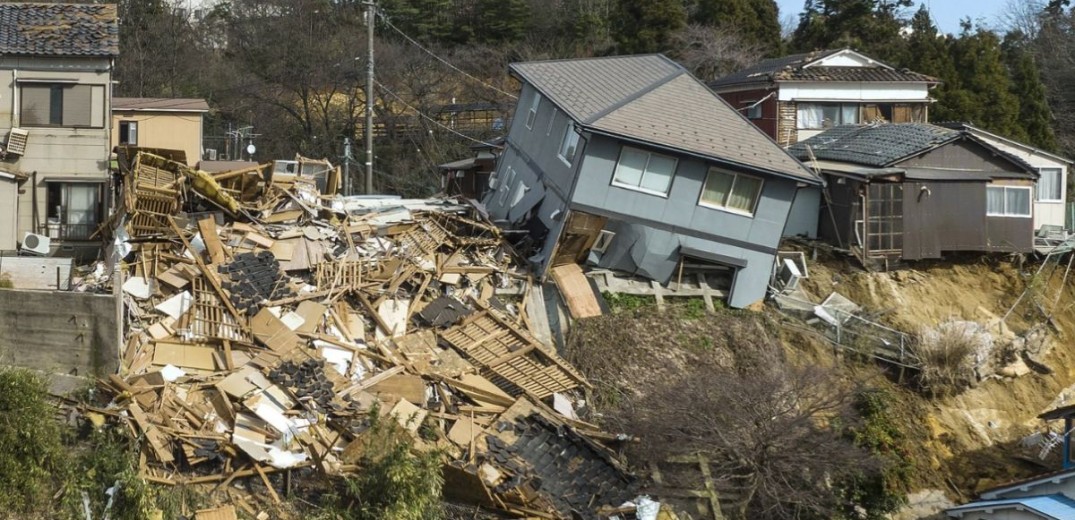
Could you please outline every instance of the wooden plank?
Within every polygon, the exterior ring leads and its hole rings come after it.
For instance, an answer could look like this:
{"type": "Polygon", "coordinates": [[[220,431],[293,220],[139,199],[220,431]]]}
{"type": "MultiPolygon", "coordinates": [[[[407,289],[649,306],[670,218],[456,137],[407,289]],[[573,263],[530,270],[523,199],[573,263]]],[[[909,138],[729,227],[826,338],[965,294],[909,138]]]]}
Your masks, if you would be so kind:
{"type": "Polygon", "coordinates": [[[135,422],[143,433],[156,457],[161,463],[172,463],[175,459],[171,452],[167,447],[168,443],[156,426],[148,420],[138,403],[132,402],[128,408],[128,410],[135,422]]]}
{"type": "Polygon", "coordinates": [[[651,286],[655,297],[658,310],[663,311],[665,306],[664,295],[664,291],[660,284],[655,281],[651,281],[651,286]]]}
{"type": "Polygon", "coordinates": [[[565,301],[572,317],[577,319],[602,315],[602,311],[592,288],[578,264],[565,264],[552,268],[552,277],[565,301]]]}
{"type": "Polygon", "coordinates": [[[702,295],[706,309],[710,312],[715,312],[715,306],[713,301],[711,292],[708,291],[709,287],[708,282],[704,273],[698,273],[697,275],[699,287],[704,291],[702,295]]]}
{"type": "Polygon", "coordinates": [[[217,233],[216,223],[212,215],[198,221],[198,228],[212,263],[215,264],[220,264],[224,262],[226,258],[225,251],[217,233]]]}
{"type": "Polygon", "coordinates": [[[265,472],[260,463],[254,461],[254,467],[257,473],[260,477],[267,488],[270,494],[273,499],[274,503],[279,504],[282,502],[280,498],[273,487],[271,482],[265,472]]]}

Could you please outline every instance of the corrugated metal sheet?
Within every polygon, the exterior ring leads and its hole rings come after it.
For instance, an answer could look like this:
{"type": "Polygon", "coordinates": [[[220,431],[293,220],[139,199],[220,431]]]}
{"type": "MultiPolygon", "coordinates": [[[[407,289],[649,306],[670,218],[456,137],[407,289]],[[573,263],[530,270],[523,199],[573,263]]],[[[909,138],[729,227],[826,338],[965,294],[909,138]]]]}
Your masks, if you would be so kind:
{"type": "Polygon", "coordinates": [[[1075,519],[1075,501],[1062,494],[1049,495],[1010,499],[978,501],[947,510],[948,516],[961,517],[967,513],[989,509],[1008,509],[1020,507],[1037,513],[1049,519],[1062,520],[1075,519]]]}

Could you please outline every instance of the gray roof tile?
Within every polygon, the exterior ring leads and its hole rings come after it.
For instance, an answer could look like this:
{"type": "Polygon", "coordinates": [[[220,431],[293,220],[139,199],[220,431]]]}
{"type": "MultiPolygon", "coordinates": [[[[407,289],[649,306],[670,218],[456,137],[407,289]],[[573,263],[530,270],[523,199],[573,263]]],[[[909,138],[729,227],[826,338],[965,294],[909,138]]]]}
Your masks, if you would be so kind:
{"type": "Polygon", "coordinates": [[[646,55],[512,64],[512,70],[579,123],[597,132],[642,142],[712,160],[736,164],[810,182],[820,182],[817,177],[682,67],[661,55],[646,55]]]}
{"type": "Polygon", "coordinates": [[[899,123],[895,124],[847,125],[834,128],[790,146],[788,151],[802,160],[807,160],[809,155],[806,149],[809,145],[817,159],[840,161],[872,166],[887,166],[913,154],[930,149],[958,137],[961,132],[925,123],[899,123]]]}
{"type": "Polygon", "coordinates": [[[118,56],[119,42],[116,5],[107,4],[94,5],[76,4],[13,3],[0,3],[0,54],[18,55],[65,56],[118,56]]]}

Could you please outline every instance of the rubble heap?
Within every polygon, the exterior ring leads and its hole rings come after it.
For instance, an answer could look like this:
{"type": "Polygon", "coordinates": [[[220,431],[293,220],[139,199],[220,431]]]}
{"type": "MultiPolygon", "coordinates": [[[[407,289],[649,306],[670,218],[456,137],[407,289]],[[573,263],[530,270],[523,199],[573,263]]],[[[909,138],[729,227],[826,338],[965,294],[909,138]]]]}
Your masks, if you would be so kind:
{"type": "Polygon", "coordinates": [[[606,445],[622,440],[574,417],[569,394],[589,385],[586,379],[531,333],[525,303],[501,300],[497,291],[525,294],[533,281],[494,226],[469,216],[473,209],[450,201],[335,196],[339,175],[327,161],[308,161],[324,170],[311,175],[270,175],[265,167],[213,174],[192,170],[160,153],[130,150],[123,158],[121,209],[110,223],[116,285],[125,303],[125,335],[120,373],[100,382],[102,405],[88,409],[125,425],[141,441],[143,478],[159,484],[205,484],[225,494],[224,502],[255,515],[258,499],[280,500],[272,473],[313,472],[334,476],[361,473],[367,444],[363,440],[371,409],[393,418],[419,448],[443,452],[447,495],[516,516],[550,518],[593,517],[601,506],[616,508],[633,496],[633,481],[606,445]],[[252,478],[268,487],[268,498],[244,494],[230,483],[252,478]]]}

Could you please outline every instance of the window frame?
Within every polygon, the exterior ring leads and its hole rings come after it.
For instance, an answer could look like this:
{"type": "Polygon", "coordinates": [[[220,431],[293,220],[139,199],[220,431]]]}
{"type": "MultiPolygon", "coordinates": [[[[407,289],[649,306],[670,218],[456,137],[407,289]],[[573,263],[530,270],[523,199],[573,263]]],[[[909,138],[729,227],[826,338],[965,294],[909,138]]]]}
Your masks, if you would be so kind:
{"type": "Polygon", "coordinates": [[[525,123],[528,130],[532,130],[536,123],[537,115],[540,106],[541,96],[535,89],[525,123]]]}
{"type": "Polygon", "coordinates": [[[595,252],[600,254],[604,254],[616,236],[616,233],[608,230],[601,230],[590,249],[591,252],[595,252]]]}
{"type": "Polygon", "coordinates": [[[763,104],[757,100],[744,101],[744,114],[748,119],[752,120],[763,119],[763,104]]]}
{"type": "Polygon", "coordinates": [[[1053,203],[1058,203],[1063,202],[1064,194],[1064,170],[1060,167],[1042,167],[1037,168],[1039,175],[1039,181],[1035,182],[1036,202],[1053,203]],[[1057,176],[1057,186],[1059,190],[1058,198],[1042,198],[1042,192],[1038,188],[1041,176],[1043,176],[1045,171],[1055,172],[1057,176]]]}
{"type": "Polygon", "coordinates": [[[992,185],[986,185],[986,217],[1017,218],[1032,218],[1033,214],[1033,190],[1031,186],[992,185]],[[1008,190],[1019,190],[1027,192],[1028,210],[1028,214],[1019,214],[1009,213],[1007,207],[1008,204],[1007,195],[1008,190]],[[998,189],[1003,190],[1004,213],[990,213],[988,198],[990,189],[998,189]]]}
{"type": "Polygon", "coordinates": [[[498,181],[499,185],[497,188],[497,197],[498,205],[505,206],[510,188],[516,177],[516,171],[510,166],[506,166],[505,177],[502,183],[498,181]]]}
{"type": "Polygon", "coordinates": [[[569,123],[566,125],[565,130],[561,138],[561,142],[557,154],[560,159],[569,166],[572,166],[574,160],[578,154],[578,145],[581,135],[575,130],[573,125],[569,123]],[[572,134],[574,135],[572,151],[570,157],[565,156],[564,154],[568,139],[572,134]]]}
{"type": "Polygon", "coordinates": [[[706,171],[706,175],[703,181],[702,188],[698,198],[698,205],[707,208],[743,216],[753,217],[756,212],[764,191],[765,185],[765,178],[758,176],[724,169],[714,166],[710,166],[706,171]],[[710,175],[714,172],[733,176],[733,180],[725,197],[730,197],[734,191],[736,183],[740,177],[744,177],[756,180],[760,182],[756,197],[753,199],[750,211],[745,211],[740,209],[727,206],[727,200],[722,204],[718,204],[706,201],[704,198],[706,191],[706,187],[710,179],[710,175]]]}
{"type": "Polygon", "coordinates": [[[45,194],[46,214],[45,222],[41,227],[40,234],[59,240],[88,241],[95,230],[101,226],[105,219],[106,191],[104,182],[66,180],[56,181],[45,179],[45,194]],[[71,190],[74,186],[91,187],[96,190],[96,202],[93,207],[94,221],[90,224],[74,224],[70,222],[70,200],[72,196],[71,190]],[[86,227],[80,233],[74,233],[70,230],[76,226],[86,227]],[[52,204],[52,198],[58,194],[60,198],[60,205],[52,204]],[[51,226],[56,226],[55,234],[52,230],[51,226]],[[53,217],[52,210],[56,208],[56,213],[53,217]]]}
{"type": "Polygon", "coordinates": [[[809,131],[816,130],[827,130],[839,126],[847,124],[859,124],[862,119],[862,104],[850,102],[849,103],[837,102],[796,102],[796,130],[805,130],[809,131]],[[806,106],[814,106],[822,108],[822,116],[820,119],[820,126],[816,127],[806,127],[802,126],[802,118],[799,117],[799,110],[806,106]],[[824,107],[836,107],[841,120],[840,122],[834,122],[831,126],[825,127],[824,107]],[[856,121],[852,122],[843,122],[844,106],[852,106],[856,108],[857,116],[856,121]]]}
{"type": "Polygon", "coordinates": [[[675,178],[679,160],[677,157],[622,144],[620,153],[612,173],[611,185],[617,187],[630,190],[666,198],[668,197],[675,178]],[[643,182],[648,171],[648,167],[654,155],[670,159],[673,161],[672,170],[669,177],[668,186],[664,192],[649,189],[642,187],[643,182]],[[639,185],[633,185],[617,181],[616,177],[623,159],[623,155],[628,149],[647,154],[647,158],[646,163],[639,178],[639,185]]]}
{"type": "Polygon", "coordinates": [[[120,120],[118,126],[119,137],[118,144],[123,145],[134,146],[138,146],[139,121],[135,120],[120,120]],[[132,124],[134,138],[133,143],[130,138],[132,124]]]}
{"type": "Polygon", "coordinates": [[[96,92],[102,100],[107,93],[105,85],[89,83],[80,83],[73,81],[53,80],[49,81],[27,80],[20,80],[15,84],[18,91],[18,98],[19,122],[20,126],[31,128],[62,128],[85,129],[104,129],[106,124],[105,118],[112,116],[106,112],[104,103],[100,108],[96,122],[95,120],[94,99],[95,89],[101,89],[96,92]],[[64,89],[86,88],[89,101],[88,112],[88,124],[66,124],[63,119],[65,114],[64,89]],[[50,91],[46,118],[50,122],[46,123],[36,122],[32,123],[26,122],[26,114],[30,110],[24,105],[26,102],[25,89],[47,87],[50,91]],[[59,123],[52,122],[59,116],[59,123]],[[59,115],[52,113],[58,108],[59,115]],[[59,96],[54,95],[57,91],[61,92],[59,96]]]}

